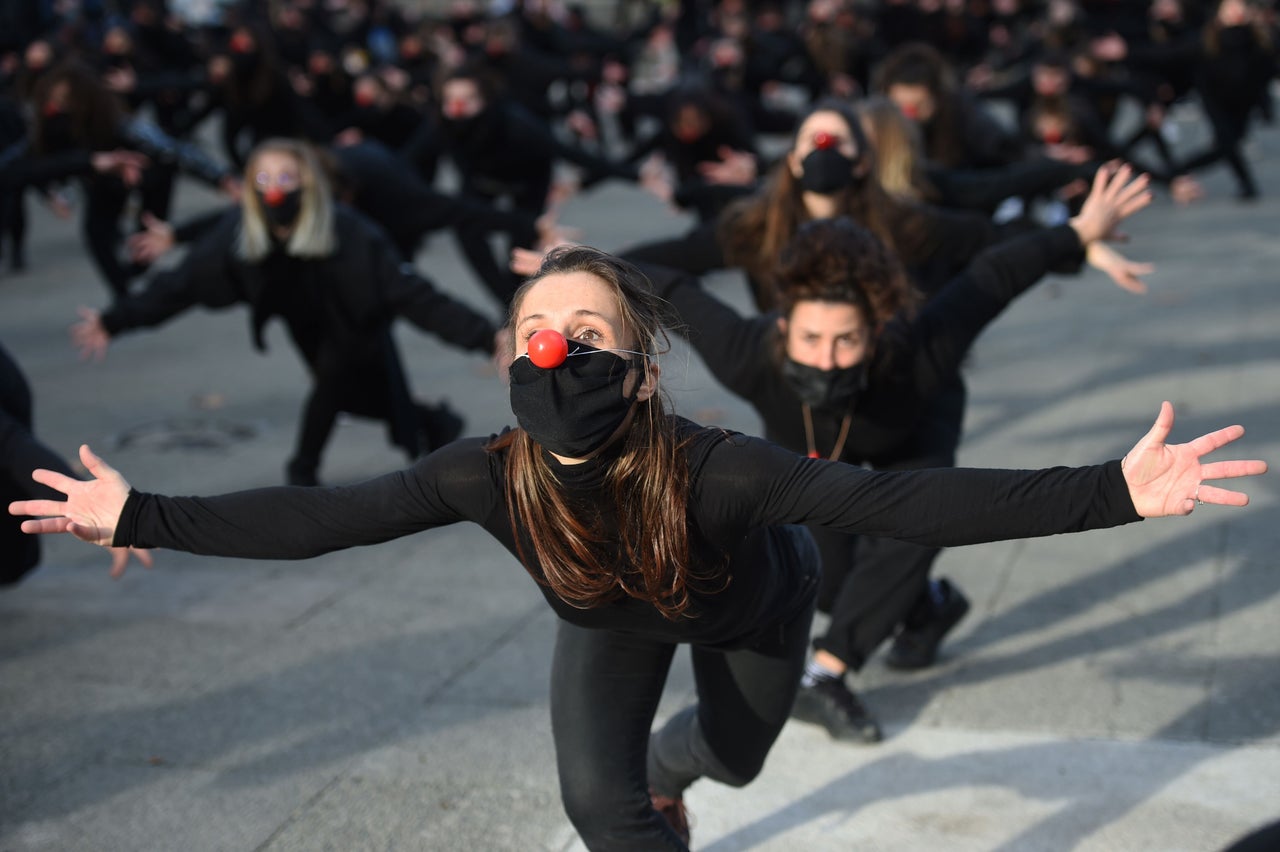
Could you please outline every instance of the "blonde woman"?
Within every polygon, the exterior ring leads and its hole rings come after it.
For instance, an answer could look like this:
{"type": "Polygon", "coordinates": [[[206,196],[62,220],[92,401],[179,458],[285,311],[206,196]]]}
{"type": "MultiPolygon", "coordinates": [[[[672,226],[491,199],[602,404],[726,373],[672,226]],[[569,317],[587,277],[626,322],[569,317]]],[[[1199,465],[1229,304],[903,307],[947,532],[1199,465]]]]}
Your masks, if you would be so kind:
{"type": "Polygon", "coordinates": [[[249,305],[254,346],[264,349],[263,330],[269,320],[280,316],[314,380],[304,408],[295,451],[285,470],[290,484],[316,485],[320,457],[339,411],[387,421],[391,440],[413,458],[458,436],[462,420],[443,405],[427,406],[412,401],[389,327],[398,315],[464,349],[492,353],[496,328],[490,320],[440,292],[402,263],[398,251],[378,226],[332,199],[330,187],[311,147],[293,140],[275,139],[260,144],[248,158],[242,202],[193,246],[179,266],[155,276],[143,292],[121,299],[102,313],[84,308],[71,334],[82,354],[102,358],[113,336],[135,329],[156,326],[194,305],[217,309],[239,304],[249,305]]]}

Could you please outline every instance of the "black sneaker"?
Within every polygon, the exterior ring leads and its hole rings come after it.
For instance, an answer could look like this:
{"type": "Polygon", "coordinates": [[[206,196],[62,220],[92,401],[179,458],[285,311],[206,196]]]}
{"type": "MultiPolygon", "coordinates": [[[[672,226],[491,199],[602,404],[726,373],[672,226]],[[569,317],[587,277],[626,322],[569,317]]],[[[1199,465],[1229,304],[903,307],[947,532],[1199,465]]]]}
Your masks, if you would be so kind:
{"type": "Polygon", "coordinates": [[[891,668],[901,670],[911,670],[927,668],[935,663],[940,644],[949,631],[963,618],[970,608],[968,599],[948,579],[937,580],[944,598],[940,604],[936,604],[933,618],[919,627],[903,627],[896,636],[887,654],[885,662],[891,668]]]}
{"type": "Polygon", "coordinates": [[[823,678],[812,686],[801,686],[791,712],[791,718],[823,726],[833,739],[852,742],[873,743],[881,741],[881,732],[877,723],[857,696],[846,685],[841,678],[823,678]]]}

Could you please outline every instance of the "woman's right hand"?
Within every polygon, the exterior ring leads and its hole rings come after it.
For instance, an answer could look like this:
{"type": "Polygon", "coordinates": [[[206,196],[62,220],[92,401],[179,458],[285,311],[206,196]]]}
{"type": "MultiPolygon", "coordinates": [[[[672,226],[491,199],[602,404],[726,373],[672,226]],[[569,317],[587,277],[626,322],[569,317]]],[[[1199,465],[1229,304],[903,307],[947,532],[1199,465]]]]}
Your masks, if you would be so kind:
{"type": "MultiPolygon", "coordinates": [[[[34,480],[66,495],[66,501],[39,499],[13,502],[9,506],[10,515],[31,516],[38,519],[22,521],[21,528],[24,533],[33,534],[68,533],[83,541],[111,548],[118,520],[130,491],[130,485],[118,472],[93,453],[87,445],[81,445],[79,458],[94,479],[83,481],[51,470],[37,469],[31,474],[34,480]]],[[[113,572],[124,567],[120,565],[113,565],[113,572]]]]}
{"type": "Polygon", "coordinates": [[[79,351],[81,360],[90,360],[101,361],[105,356],[110,343],[111,336],[102,323],[99,311],[83,306],[77,309],[81,319],[71,326],[70,333],[73,344],[79,351]]]}

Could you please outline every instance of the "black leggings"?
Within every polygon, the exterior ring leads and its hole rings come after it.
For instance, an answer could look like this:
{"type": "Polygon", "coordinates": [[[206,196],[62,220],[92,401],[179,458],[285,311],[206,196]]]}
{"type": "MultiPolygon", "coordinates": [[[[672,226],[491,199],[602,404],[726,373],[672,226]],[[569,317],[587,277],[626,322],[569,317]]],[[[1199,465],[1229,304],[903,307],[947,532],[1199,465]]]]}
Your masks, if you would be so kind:
{"type": "Polygon", "coordinates": [[[1257,194],[1257,186],[1242,149],[1247,133],[1252,107],[1232,109],[1212,102],[1205,102],[1204,107],[1212,128],[1213,142],[1210,147],[1182,163],[1177,171],[1184,173],[1195,171],[1216,163],[1221,160],[1225,160],[1235,176],[1241,195],[1253,195],[1257,194]]]}
{"type": "MultiPolygon", "coordinates": [[[[830,653],[857,672],[879,645],[894,633],[899,625],[914,626],[933,612],[928,593],[929,573],[941,549],[887,538],[862,537],[830,530],[812,529],[823,563],[823,581],[818,607],[832,616],[826,633],[813,642],[815,648],[830,653]]],[[[964,384],[958,380],[947,385],[934,402],[926,422],[919,430],[910,453],[894,462],[877,464],[876,470],[905,470],[954,466],[962,425],[966,396],[964,384]]]]}
{"type": "Polygon", "coordinates": [[[748,648],[723,651],[691,646],[698,703],[674,715],[659,732],[650,731],[677,644],[652,638],[560,623],[552,668],[551,714],[564,810],[590,850],[687,849],[650,805],[649,791],[677,797],[699,776],[743,787],[756,776],[789,715],[804,666],[819,570],[816,549],[802,529],[791,528],[797,565],[783,569],[810,587],[809,605],[748,648]]]}

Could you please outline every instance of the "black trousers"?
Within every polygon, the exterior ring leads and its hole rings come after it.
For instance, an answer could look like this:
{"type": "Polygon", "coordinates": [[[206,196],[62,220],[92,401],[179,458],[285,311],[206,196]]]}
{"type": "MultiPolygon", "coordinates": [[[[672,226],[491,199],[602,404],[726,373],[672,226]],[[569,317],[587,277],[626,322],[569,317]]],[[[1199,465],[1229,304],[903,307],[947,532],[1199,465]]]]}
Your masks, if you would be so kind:
{"type": "Polygon", "coordinates": [[[1204,107],[1212,128],[1213,142],[1210,147],[1185,161],[1180,168],[1181,173],[1195,171],[1216,163],[1221,160],[1225,160],[1235,176],[1241,194],[1254,195],[1257,191],[1256,182],[1241,149],[1247,133],[1252,106],[1245,108],[1232,108],[1212,102],[1205,102],[1204,107]]]}
{"type": "MultiPolygon", "coordinates": [[[[891,636],[900,625],[915,626],[933,612],[928,595],[929,573],[941,549],[891,539],[859,536],[814,527],[811,531],[822,555],[823,581],[817,607],[832,616],[826,633],[814,640],[814,647],[832,654],[855,671],[860,669],[883,641],[891,636]]],[[[911,452],[896,460],[875,465],[877,470],[904,470],[954,466],[963,417],[966,394],[962,381],[958,379],[936,400],[927,423],[918,431],[911,452]]]]}
{"type": "MultiPolygon", "coordinates": [[[[535,227],[510,233],[510,243],[497,259],[489,241],[491,230],[476,226],[462,226],[455,231],[456,240],[465,258],[482,282],[505,308],[509,305],[522,279],[508,268],[509,250],[516,247],[533,248],[538,241],[535,227]]],[[[503,196],[510,197],[514,209],[530,214],[535,219],[546,211],[546,202],[552,179],[552,165],[549,161],[542,170],[531,174],[518,185],[500,188],[483,180],[468,180],[463,187],[463,195],[488,204],[496,204],[503,196]]]]}
{"type": "MultiPolygon", "coordinates": [[[[662,729],[651,734],[651,727],[677,645],[668,641],[560,623],[552,667],[551,714],[564,810],[590,850],[683,850],[687,849],[650,805],[649,788],[662,795],[678,796],[696,779],[704,777],[741,787],[758,775],[767,754],[787,720],[803,670],[813,609],[811,592],[808,606],[749,646],[735,651],[691,647],[698,703],[674,715],[662,729]]],[[[819,570],[816,550],[802,528],[788,528],[794,541],[795,566],[780,567],[816,592],[819,570]]]]}

